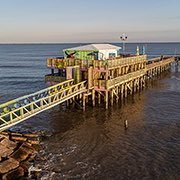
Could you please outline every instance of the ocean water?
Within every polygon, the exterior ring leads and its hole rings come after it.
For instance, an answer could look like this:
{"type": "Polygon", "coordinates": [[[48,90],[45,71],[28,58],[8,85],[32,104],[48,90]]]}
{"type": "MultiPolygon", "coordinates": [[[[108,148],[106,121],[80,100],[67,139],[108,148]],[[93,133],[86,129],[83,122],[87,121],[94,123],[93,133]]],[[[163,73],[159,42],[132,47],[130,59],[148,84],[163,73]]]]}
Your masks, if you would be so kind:
{"type": "MultiPolygon", "coordinates": [[[[180,179],[180,84],[180,69],[175,69],[173,67],[171,72],[165,74],[148,84],[148,88],[141,93],[129,98],[125,104],[117,104],[106,111],[103,106],[94,108],[88,107],[85,113],[78,109],[70,108],[68,109],[62,106],[58,106],[29,119],[22,123],[10,129],[12,130],[36,132],[41,130],[47,137],[42,140],[43,150],[40,151],[40,155],[44,159],[36,160],[35,165],[38,165],[42,170],[41,176],[48,179],[133,179],[180,179]],[[124,120],[128,120],[128,130],[124,130],[124,120]]],[[[46,59],[50,57],[62,55],[62,49],[79,45],[81,44],[32,44],[10,45],[0,44],[0,104],[14,98],[31,93],[48,86],[44,81],[44,75],[50,72],[46,67],[46,59]]],[[[126,43],[126,53],[135,53],[137,44],[141,49],[144,44],[147,53],[149,57],[153,57],[161,55],[171,55],[180,54],[180,43],[142,43],[138,44],[132,43],[126,43]]]]}

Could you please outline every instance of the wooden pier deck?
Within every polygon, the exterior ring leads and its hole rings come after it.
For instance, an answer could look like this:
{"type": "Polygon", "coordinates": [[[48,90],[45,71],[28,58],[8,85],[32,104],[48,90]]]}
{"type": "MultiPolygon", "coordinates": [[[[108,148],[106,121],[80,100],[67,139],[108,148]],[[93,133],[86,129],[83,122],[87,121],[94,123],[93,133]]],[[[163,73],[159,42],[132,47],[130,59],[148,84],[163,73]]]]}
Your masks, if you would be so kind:
{"type": "Polygon", "coordinates": [[[64,102],[70,103],[75,102],[80,104],[84,111],[87,101],[91,101],[93,107],[94,105],[104,103],[107,110],[110,104],[111,105],[121,100],[121,101],[128,96],[142,90],[146,85],[146,80],[158,75],[164,71],[168,70],[173,62],[178,62],[180,58],[172,57],[157,58],[147,61],[147,55],[143,55],[139,56],[135,56],[124,58],[118,58],[104,61],[98,60],[85,61],[80,61],[72,59],[55,59],[51,58],[47,60],[47,66],[52,70],[52,74],[47,76],[53,81],[53,77],[58,78],[58,75],[63,75],[64,71],[69,71],[74,73],[69,76],[74,79],[67,79],[67,72],[64,78],[68,80],[63,82],[29,95],[21,97],[0,105],[0,132],[12,126],[23,121],[44,111],[64,102]],[[55,70],[59,70],[56,75],[55,70]]]}

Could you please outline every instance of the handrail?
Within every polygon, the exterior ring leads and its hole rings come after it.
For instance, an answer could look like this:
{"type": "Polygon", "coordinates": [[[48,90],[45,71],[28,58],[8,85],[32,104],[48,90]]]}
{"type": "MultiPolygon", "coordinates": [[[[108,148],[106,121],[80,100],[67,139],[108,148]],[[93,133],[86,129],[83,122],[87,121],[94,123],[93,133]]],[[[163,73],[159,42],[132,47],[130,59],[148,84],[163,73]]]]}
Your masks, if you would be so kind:
{"type": "MultiPolygon", "coordinates": [[[[35,99],[32,101],[31,101],[26,104],[21,104],[21,106],[12,108],[13,109],[9,109],[9,111],[1,113],[0,116],[0,131],[5,129],[35,115],[39,113],[57,105],[77,95],[87,91],[86,86],[86,81],[84,81],[77,84],[72,85],[63,89],[56,89],[56,91],[47,91],[49,92],[47,96],[39,98],[40,99],[35,99]]],[[[58,87],[58,85],[54,86],[57,87],[58,87]]],[[[47,87],[46,91],[48,89],[47,87]]]]}
{"type": "Polygon", "coordinates": [[[163,64],[167,64],[173,62],[174,60],[174,58],[167,58],[169,59],[162,60],[158,62],[156,62],[149,64],[146,65],[148,71],[149,68],[150,69],[160,66],[163,64]]]}
{"type": "Polygon", "coordinates": [[[108,60],[107,64],[109,69],[109,67],[112,67],[123,65],[126,65],[136,63],[146,62],[146,60],[147,56],[145,55],[141,55],[139,56],[129,57],[117,59],[112,60],[108,60]]]}
{"type": "Polygon", "coordinates": [[[49,94],[54,91],[60,90],[72,85],[74,82],[74,80],[72,79],[70,80],[68,80],[60,83],[56,85],[51,86],[42,90],[38,91],[34,93],[32,93],[28,95],[23,96],[12,100],[2,104],[0,104],[0,113],[2,113],[4,108],[9,108],[7,107],[11,108],[10,107],[14,108],[19,105],[21,105],[21,106],[25,104],[27,104],[27,102],[32,101],[36,99],[37,99],[48,96],[48,94],[49,94]]]}
{"type": "Polygon", "coordinates": [[[107,67],[109,68],[117,66],[130,64],[137,63],[146,62],[147,56],[148,55],[138,55],[140,56],[135,56],[123,58],[123,57],[106,60],[87,60],[71,59],[65,58],[67,59],[49,58],[47,60],[47,66],[51,68],[64,68],[68,66],[75,66],[79,65],[82,68],[88,68],[89,66],[98,67],[98,68],[100,67],[104,68],[107,67]]]}
{"type": "Polygon", "coordinates": [[[125,81],[129,81],[133,79],[137,78],[137,76],[142,76],[146,74],[146,69],[144,69],[134,72],[123,75],[116,78],[111,79],[107,81],[106,88],[109,89],[113,88],[115,86],[125,82],[125,81]]]}

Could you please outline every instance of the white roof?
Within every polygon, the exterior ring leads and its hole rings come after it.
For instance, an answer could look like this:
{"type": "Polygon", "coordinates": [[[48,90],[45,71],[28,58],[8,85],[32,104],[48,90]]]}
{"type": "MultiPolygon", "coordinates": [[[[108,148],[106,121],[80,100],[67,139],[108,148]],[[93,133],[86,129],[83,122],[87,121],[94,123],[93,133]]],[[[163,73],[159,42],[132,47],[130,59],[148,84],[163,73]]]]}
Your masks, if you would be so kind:
{"type": "Polygon", "coordinates": [[[103,50],[116,49],[120,49],[122,48],[114,45],[108,44],[90,44],[88,45],[80,46],[67,49],[64,49],[64,51],[67,50],[94,50],[92,51],[97,50],[103,50]]]}

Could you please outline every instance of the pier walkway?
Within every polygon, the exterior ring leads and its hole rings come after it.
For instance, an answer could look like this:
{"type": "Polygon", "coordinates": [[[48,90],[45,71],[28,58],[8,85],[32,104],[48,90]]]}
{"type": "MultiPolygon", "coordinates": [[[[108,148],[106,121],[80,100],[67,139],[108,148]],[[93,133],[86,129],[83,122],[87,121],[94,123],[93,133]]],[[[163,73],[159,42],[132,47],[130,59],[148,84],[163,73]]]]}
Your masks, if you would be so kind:
{"type": "Polygon", "coordinates": [[[78,95],[87,92],[85,84],[86,82],[84,81],[77,84],[74,84],[74,80],[68,80],[66,81],[58,84],[29,95],[18,98],[8,102],[0,105],[0,131],[2,131],[9,128],[14,125],[21,122],[46,110],[51,108],[68,100],[73,98],[78,95]]]}
{"type": "Polygon", "coordinates": [[[166,70],[170,68],[171,64],[178,60],[173,57],[156,58],[150,61],[145,60],[143,56],[138,59],[134,59],[137,57],[125,60],[122,59],[109,61],[109,64],[101,65],[101,61],[97,61],[98,65],[94,64],[87,69],[88,75],[88,80],[77,83],[75,83],[74,79],[67,80],[63,82],[58,84],[29,95],[21,97],[0,105],[0,131],[2,131],[42,112],[64,102],[76,102],[75,99],[76,99],[82,102],[82,107],[85,108],[86,101],[91,98],[92,102],[92,105],[95,106],[95,102],[101,103],[101,101],[106,103],[106,109],[108,109],[109,103],[113,105],[115,99],[117,103],[119,99],[123,100],[125,97],[143,89],[145,86],[145,80],[157,75],[166,70]]]}

